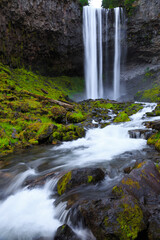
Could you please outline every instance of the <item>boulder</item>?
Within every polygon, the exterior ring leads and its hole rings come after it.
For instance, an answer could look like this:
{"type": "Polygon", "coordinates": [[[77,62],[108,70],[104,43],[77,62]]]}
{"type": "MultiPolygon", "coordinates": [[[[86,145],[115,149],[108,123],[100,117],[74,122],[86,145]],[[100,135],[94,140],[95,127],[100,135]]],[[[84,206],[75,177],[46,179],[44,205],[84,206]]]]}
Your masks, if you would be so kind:
{"type": "Polygon", "coordinates": [[[63,224],[65,225],[60,226],[57,230],[56,234],[54,238],[54,240],[80,240],[80,238],[78,238],[78,237],[73,231],[67,224],[63,224]]]}
{"type": "Polygon", "coordinates": [[[60,178],[57,184],[57,190],[59,195],[61,195],[66,192],[70,190],[83,184],[95,184],[104,179],[105,175],[104,171],[100,168],[81,168],[83,169],[78,169],[70,171],[60,178]]]}
{"type": "Polygon", "coordinates": [[[130,195],[126,195],[120,199],[109,199],[105,198],[95,201],[85,201],[79,206],[79,210],[86,224],[90,229],[96,238],[98,240],[104,239],[109,240],[117,240],[121,239],[125,240],[134,239],[137,237],[139,232],[146,228],[143,218],[143,213],[136,199],[130,195]]]}
{"type": "Polygon", "coordinates": [[[139,138],[146,139],[147,140],[153,133],[153,131],[152,130],[140,129],[136,129],[134,130],[130,130],[128,131],[130,138],[139,138]]]}

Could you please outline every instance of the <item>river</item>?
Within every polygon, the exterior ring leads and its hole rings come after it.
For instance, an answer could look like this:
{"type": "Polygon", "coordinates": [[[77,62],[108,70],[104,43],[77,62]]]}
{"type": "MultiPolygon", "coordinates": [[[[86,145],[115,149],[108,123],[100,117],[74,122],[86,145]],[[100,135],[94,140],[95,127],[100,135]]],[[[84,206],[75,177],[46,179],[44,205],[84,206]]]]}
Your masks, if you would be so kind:
{"type": "MultiPolygon", "coordinates": [[[[152,111],[157,104],[145,103],[144,108],[137,113],[131,116],[131,121],[126,123],[112,124],[102,129],[96,128],[87,130],[85,137],[71,142],[65,142],[58,146],[37,147],[29,149],[22,153],[17,155],[13,155],[6,158],[7,166],[0,171],[0,240],[26,240],[39,239],[43,237],[46,239],[52,239],[58,227],[67,222],[72,228],[83,240],[94,239],[90,231],[83,228],[80,221],[77,221],[77,224],[73,226],[70,220],[69,210],[66,210],[66,201],[71,197],[69,195],[59,198],[56,190],[56,185],[59,175],[65,171],[77,168],[92,167],[100,167],[105,169],[106,173],[106,178],[102,183],[95,186],[80,188],[78,194],[79,197],[84,197],[87,195],[93,198],[100,191],[109,191],[124,175],[124,168],[133,165],[138,158],[145,158],[146,155],[150,148],[145,139],[135,139],[129,137],[128,130],[141,129],[145,129],[143,122],[148,120],[144,113],[152,111]],[[51,172],[55,172],[54,177],[43,185],[30,188],[25,184],[27,179],[34,179],[51,172]]],[[[160,117],[153,117],[154,120],[160,117]]]]}

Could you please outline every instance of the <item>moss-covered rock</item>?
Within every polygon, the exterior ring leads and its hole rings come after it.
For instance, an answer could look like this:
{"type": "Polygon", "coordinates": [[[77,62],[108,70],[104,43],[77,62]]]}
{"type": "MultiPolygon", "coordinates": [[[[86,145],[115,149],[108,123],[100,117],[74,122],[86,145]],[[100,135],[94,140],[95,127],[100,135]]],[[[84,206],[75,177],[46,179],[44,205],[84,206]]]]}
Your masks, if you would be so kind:
{"type": "Polygon", "coordinates": [[[143,91],[139,91],[135,96],[135,100],[139,101],[148,102],[160,102],[160,86],[155,86],[157,87],[154,87],[150,89],[143,91]]]}
{"type": "Polygon", "coordinates": [[[121,122],[125,122],[130,121],[130,119],[127,114],[128,113],[123,112],[120,112],[114,120],[115,123],[121,122]]]}
{"type": "Polygon", "coordinates": [[[70,190],[83,184],[95,184],[98,182],[103,180],[105,175],[103,170],[99,168],[85,168],[81,169],[73,170],[67,173],[62,177],[59,180],[57,184],[57,190],[59,195],[61,195],[66,192],[70,190]]]}

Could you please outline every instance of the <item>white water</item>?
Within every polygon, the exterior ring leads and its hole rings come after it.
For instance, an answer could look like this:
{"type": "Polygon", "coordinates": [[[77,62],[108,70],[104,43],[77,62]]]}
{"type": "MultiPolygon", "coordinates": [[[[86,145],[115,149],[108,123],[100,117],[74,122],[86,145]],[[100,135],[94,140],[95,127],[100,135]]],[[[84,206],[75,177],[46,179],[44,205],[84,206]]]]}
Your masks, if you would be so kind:
{"type": "Polygon", "coordinates": [[[113,93],[114,97],[114,100],[118,99],[120,95],[120,60],[121,56],[119,55],[121,55],[120,42],[121,38],[120,40],[120,9],[119,7],[114,9],[115,15],[115,48],[114,55],[115,53],[114,58],[114,95],[113,93]]]}
{"type": "Polygon", "coordinates": [[[54,199],[49,198],[52,193],[47,184],[44,188],[39,189],[37,188],[30,190],[25,188],[20,190],[16,193],[10,196],[4,201],[0,201],[0,240],[31,240],[38,237],[52,237],[58,227],[61,225],[59,220],[56,217],[57,212],[55,207],[53,205],[54,199]]]}
{"type": "MultiPolygon", "coordinates": [[[[35,175],[35,172],[32,168],[17,176],[16,184],[14,182],[7,188],[13,191],[12,195],[0,202],[0,240],[32,240],[42,236],[51,239],[53,239],[56,229],[66,221],[81,238],[82,240],[95,239],[87,229],[81,229],[84,227],[79,223],[76,227],[72,227],[70,219],[66,220],[70,210],[66,210],[66,202],[62,202],[57,206],[54,205],[56,197],[54,191],[58,179],[53,179],[49,182],[46,183],[44,187],[31,189],[22,188],[22,182],[27,178],[25,177],[35,175]]],[[[145,119],[143,117],[145,113],[151,111],[157,105],[153,104],[145,104],[144,109],[140,111],[136,114],[130,117],[132,121],[125,123],[117,124],[113,124],[102,129],[92,129],[87,131],[86,137],[78,140],[64,143],[61,146],[52,148],[48,153],[48,154],[53,156],[53,163],[58,165],[51,170],[54,170],[59,167],[65,169],[67,168],[72,169],[76,167],[94,166],[92,165],[104,166],[104,163],[111,162],[121,154],[127,151],[141,150],[147,147],[145,139],[133,139],[129,138],[128,130],[138,128],[145,128],[142,123],[145,119]],[[57,159],[54,158],[57,153],[57,159]]],[[[104,190],[108,184],[112,186],[112,180],[107,177],[103,184],[104,190]]],[[[44,162],[44,157],[40,159],[44,162]]],[[[38,161],[36,161],[35,166],[37,166],[38,161]]],[[[33,161],[30,165],[34,166],[33,161]]],[[[117,173],[116,178],[120,177],[117,173]]],[[[119,166],[119,160],[116,160],[119,166]]]]}
{"type": "Polygon", "coordinates": [[[98,97],[101,98],[103,98],[103,81],[102,77],[103,71],[102,73],[103,69],[103,58],[102,54],[103,56],[102,47],[102,10],[103,9],[99,8],[97,10],[98,27],[98,46],[99,62],[99,77],[98,75],[99,90],[98,97]]]}
{"type": "Polygon", "coordinates": [[[87,98],[91,98],[94,99],[98,98],[98,79],[97,60],[98,62],[97,55],[97,24],[96,15],[97,9],[92,7],[87,6],[83,8],[83,37],[84,41],[85,57],[85,74],[86,86],[86,90],[87,98]]]}
{"type": "Polygon", "coordinates": [[[90,6],[85,6],[83,9],[83,30],[84,52],[85,57],[84,66],[85,71],[86,93],[86,97],[93,99],[101,98],[105,97],[105,98],[109,97],[116,100],[120,97],[120,77],[121,55],[121,40],[126,41],[125,40],[125,36],[123,36],[124,39],[121,39],[121,25],[123,25],[123,30],[124,32],[125,24],[123,10],[122,8],[115,8],[114,11],[115,20],[114,27],[115,32],[114,39],[114,57],[109,55],[108,42],[109,35],[108,26],[109,25],[108,18],[108,14],[110,10],[104,10],[101,8],[97,8],[90,6]],[[113,71],[113,85],[111,90],[109,85],[104,91],[104,82],[108,83],[108,79],[112,77],[108,73],[113,71]],[[108,60],[110,57],[114,59],[113,70],[107,68],[108,60]],[[103,37],[105,40],[106,49],[103,55],[103,37]],[[103,60],[104,56],[106,64],[104,66],[103,60]],[[105,73],[105,81],[103,78],[103,73],[105,73]],[[103,19],[106,19],[105,24],[103,19]],[[104,35],[104,31],[105,33],[105,38],[104,35]]]}

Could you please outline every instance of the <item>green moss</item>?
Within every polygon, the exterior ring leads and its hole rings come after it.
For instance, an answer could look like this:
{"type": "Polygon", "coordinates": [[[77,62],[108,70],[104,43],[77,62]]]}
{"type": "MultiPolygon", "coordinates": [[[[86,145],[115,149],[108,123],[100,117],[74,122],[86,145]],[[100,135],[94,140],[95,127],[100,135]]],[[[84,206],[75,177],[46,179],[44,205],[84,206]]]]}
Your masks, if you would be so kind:
{"type": "Polygon", "coordinates": [[[105,217],[103,223],[104,221],[104,224],[107,228],[108,224],[108,217],[105,217]]]}
{"type": "Polygon", "coordinates": [[[136,113],[140,110],[143,109],[142,105],[140,104],[133,104],[133,103],[126,108],[125,109],[125,114],[126,112],[128,116],[132,115],[136,113]]]}
{"type": "Polygon", "coordinates": [[[71,171],[67,173],[58,181],[57,188],[58,194],[61,195],[65,192],[68,184],[71,179],[72,173],[71,171]]]}
{"type": "Polygon", "coordinates": [[[93,176],[88,176],[88,183],[91,183],[93,180],[93,176]]]}
{"type": "Polygon", "coordinates": [[[129,117],[128,117],[127,113],[123,112],[120,112],[116,118],[115,117],[114,122],[118,122],[116,123],[121,122],[125,122],[130,121],[129,117]]]}
{"type": "Polygon", "coordinates": [[[38,141],[34,139],[30,139],[29,142],[29,143],[33,145],[37,145],[38,143],[38,141]]]}
{"type": "Polygon", "coordinates": [[[155,146],[156,150],[160,152],[160,139],[158,139],[155,144],[155,146]]]}
{"type": "Polygon", "coordinates": [[[150,145],[155,145],[155,144],[160,138],[160,132],[154,134],[147,140],[147,144],[150,145]]]}
{"type": "Polygon", "coordinates": [[[60,132],[55,131],[52,135],[53,136],[53,140],[57,140],[61,141],[63,136],[64,135],[60,132]]]}
{"type": "Polygon", "coordinates": [[[7,138],[0,138],[0,149],[4,149],[3,148],[5,149],[8,148],[9,143],[9,139],[7,138]]]}
{"type": "Polygon", "coordinates": [[[136,181],[134,181],[130,178],[124,179],[126,178],[122,179],[121,183],[122,181],[122,185],[123,184],[130,186],[130,187],[140,189],[140,186],[138,182],[136,181]]]}
{"type": "Polygon", "coordinates": [[[139,101],[154,102],[159,102],[160,100],[160,86],[156,86],[148,90],[143,91],[139,91],[135,96],[135,99],[139,101]]]}
{"type": "Polygon", "coordinates": [[[117,221],[120,225],[120,239],[122,240],[126,240],[135,239],[138,235],[138,234],[141,230],[141,226],[143,218],[143,214],[141,208],[137,205],[139,204],[128,204],[124,202],[121,206],[122,211],[118,214],[117,221]]]}
{"type": "Polygon", "coordinates": [[[82,111],[78,110],[74,112],[69,113],[71,112],[68,112],[67,115],[67,120],[70,122],[76,123],[84,121],[86,118],[86,114],[83,114],[82,111]]]}
{"type": "Polygon", "coordinates": [[[7,78],[7,83],[10,85],[14,85],[16,90],[19,91],[23,89],[29,92],[43,96],[46,96],[50,98],[56,99],[60,99],[64,100],[67,96],[72,97],[76,94],[78,93],[82,93],[83,92],[85,87],[84,80],[84,79],[77,77],[69,77],[65,76],[50,78],[52,77],[45,77],[26,70],[24,68],[18,69],[11,69],[8,67],[0,63],[0,80],[2,75],[6,80],[7,78]]]}
{"type": "Polygon", "coordinates": [[[124,194],[122,187],[116,186],[114,187],[113,187],[112,191],[115,195],[119,197],[120,195],[122,197],[124,194]]]}
{"type": "Polygon", "coordinates": [[[142,167],[142,166],[147,162],[145,161],[140,163],[135,167],[138,169],[142,167]]]}

